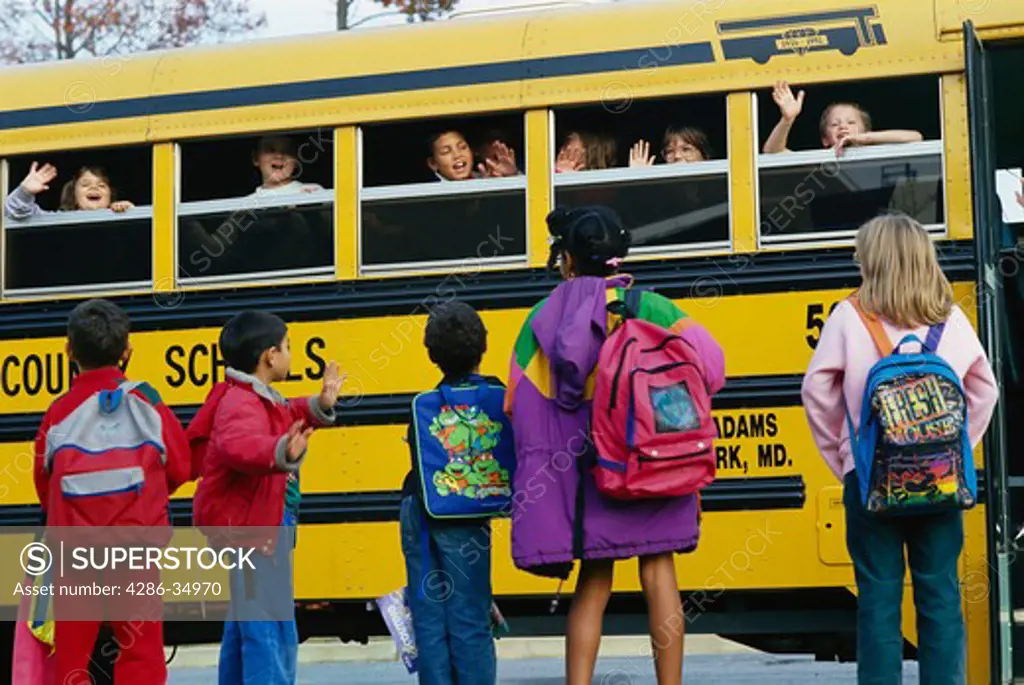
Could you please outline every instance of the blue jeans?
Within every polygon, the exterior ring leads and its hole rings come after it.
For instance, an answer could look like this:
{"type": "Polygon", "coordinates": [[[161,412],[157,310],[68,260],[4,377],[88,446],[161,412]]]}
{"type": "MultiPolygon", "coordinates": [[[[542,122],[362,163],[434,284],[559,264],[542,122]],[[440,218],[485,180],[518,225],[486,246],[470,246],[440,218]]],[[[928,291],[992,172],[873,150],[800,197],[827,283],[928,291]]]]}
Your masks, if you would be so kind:
{"type": "Polygon", "coordinates": [[[229,571],[231,598],[228,615],[225,621],[220,653],[218,685],[295,685],[298,637],[295,619],[295,607],[290,557],[294,542],[295,528],[285,525],[281,530],[273,556],[260,555],[258,551],[250,556],[255,568],[247,571],[235,569],[229,571]]]}
{"type": "Polygon", "coordinates": [[[905,574],[904,546],[911,573],[918,632],[918,657],[921,685],[963,685],[965,681],[965,635],[957,564],[964,540],[962,511],[949,511],[934,514],[887,518],[871,515],[863,508],[856,476],[851,472],[844,480],[844,502],[847,519],[847,545],[854,564],[858,592],[857,655],[859,685],[899,685],[902,681],[902,658],[901,605],[905,574]]]}
{"type": "Polygon", "coordinates": [[[401,505],[401,535],[408,580],[408,595],[417,647],[419,682],[423,685],[493,685],[496,681],[496,653],[491,629],[490,610],[492,601],[490,539],[489,521],[472,521],[457,523],[428,521],[422,506],[416,497],[406,496],[401,505]],[[429,543],[425,550],[423,537],[424,525],[429,536],[429,543]]]}

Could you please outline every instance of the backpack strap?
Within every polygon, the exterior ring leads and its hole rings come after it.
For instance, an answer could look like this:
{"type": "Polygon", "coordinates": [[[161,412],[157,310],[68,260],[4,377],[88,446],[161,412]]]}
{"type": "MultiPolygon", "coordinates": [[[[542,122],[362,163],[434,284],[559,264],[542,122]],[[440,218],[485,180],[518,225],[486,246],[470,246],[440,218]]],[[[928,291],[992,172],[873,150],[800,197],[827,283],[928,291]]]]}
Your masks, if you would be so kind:
{"type": "Polygon", "coordinates": [[[930,326],[927,335],[924,345],[928,351],[935,353],[937,350],[941,340],[946,325],[945,321],[941,323],[930,326]]]}
{"type": "MultiPolygon", "coordinates": [[[[609,334],[628,319],[633,318],[638,318],[642,299],[643,290],[630,287],[623,287],[624,295],[624,299],[618,299],[610,300],[607,305],[607,309],[609,313],[618,318],[609,320],[609,334]]],[[[608,297],[611,297],[611,290],[610,288],[608,297]]]]}
{"type": "Polygon", "coordinates": [[[877,316],[872,316],[866,313],[862,308],[855,293],[848,298],[857,313],[871,336],[877,350],[882,358],[889,356],[892,352],[893,346],[880,321],[877,316]]]}
{"type": "Polygon", "coordinates": [[[627,315],[630,318],[638,318],[641,306],[643,291],[636,288],[627,288],[625,291],[625,303],[627,315]]]}
{"type": "Polygon", "coordinates": [[[155,407],[162,403],[159,393],[148,383],[144,381],[128,381],[126,380],[117,387],[125,394],[136,391],[150,404],[155,407]]]}

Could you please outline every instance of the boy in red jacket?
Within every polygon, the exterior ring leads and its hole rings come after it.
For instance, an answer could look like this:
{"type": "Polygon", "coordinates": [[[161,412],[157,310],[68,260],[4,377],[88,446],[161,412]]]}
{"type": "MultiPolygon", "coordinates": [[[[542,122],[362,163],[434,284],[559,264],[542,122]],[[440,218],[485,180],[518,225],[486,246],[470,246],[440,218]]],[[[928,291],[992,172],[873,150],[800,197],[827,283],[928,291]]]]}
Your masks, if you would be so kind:
{"type": "MultiPolygon", "coordinates": [[[[90,300],[76,306],[69,316],[67,353],[80,369],[68,392],[53,402],[44,416],[36,438],[34,483],[49,526],[96,526],[168,527],[168,496],[191,478],[191,457],[186,435],[178,419],[147,384],[123,385],[128,381],[119,366],[126,364],[132,352],[128,342],[130,323],[126,313],[106,300],[90,300]]],[[[113,669],[115,682],[164,684],[167,678],[160,602],[146,606],[159,620],[108,620],[121,651],[113,669]]],[[[61,620],[61,602],[57,602],[55,632],[56,682],[71,683],[75,674],[87,673],[102,620],[82,620],[83,605],[79,602],[75,620],[61,620]]],[[[102,614],[102,603],[94,612],[102,614]]]]}
{"type": "Polygon", "coordinates": [[[291,357],[285,322],[271,314],[247,310],[233,317],[220,332],[219,346],[228,365],[226,381],[215,386],[187,430],[202,477],[194,497],[194,524],[211,533],[211,542],[229,535],[234,547],[239,541],[237,527],[259,527],[244,538],[248,544],[257,548],[251,572],[232,570],[230,576],[232,604],[224,627],[219,666],[219,682],[235,684],[292,685],[296,679],[297,640],[289,559],[298,512],[298,471],[314,426],[332,426],[335,406],[343,379],[334,361],[325,369],[320,396],[288,401],[270,386],[286,379],[290,372],[291,357]]]}

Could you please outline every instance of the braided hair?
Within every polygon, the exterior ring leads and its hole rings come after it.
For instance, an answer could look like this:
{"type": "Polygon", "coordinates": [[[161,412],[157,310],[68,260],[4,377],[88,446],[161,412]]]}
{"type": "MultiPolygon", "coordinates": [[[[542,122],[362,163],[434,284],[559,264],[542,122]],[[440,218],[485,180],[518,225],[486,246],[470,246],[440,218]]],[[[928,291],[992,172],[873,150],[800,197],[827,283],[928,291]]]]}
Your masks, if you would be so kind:
{"type": "Polygon", "coordinates": [[[627,255],[631,242],[631,235],[615,211],[605,206],[593,205],[571,208],[558,208],[551,212],[546,219],[551,236],[550,240],[551,246],[548,268],[554,268],[559,255],[564,252],[573,257],[576,270],[580,275],[605,276],[615,273],[618,266],[617,262],[627,255]]]}

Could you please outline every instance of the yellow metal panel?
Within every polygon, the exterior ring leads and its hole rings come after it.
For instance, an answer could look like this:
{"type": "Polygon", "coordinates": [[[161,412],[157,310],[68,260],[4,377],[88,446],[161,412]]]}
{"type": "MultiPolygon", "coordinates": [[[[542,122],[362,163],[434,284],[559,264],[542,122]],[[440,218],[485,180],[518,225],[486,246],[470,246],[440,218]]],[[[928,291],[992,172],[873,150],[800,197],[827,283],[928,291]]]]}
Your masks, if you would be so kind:
{"type": "Polygon", "coordinates": [[[845,536],[845,509],[843,503],[843,486],[837,482],[835,485],[824,487],[817,492],[817,509],[818,513],[817,530],[817,538],[820,563],[828,565],[848,565],[852,564],[847,548],[845,536]]]}
{"type": "Polygon", "coordinates": [[[990,631],[989,591],[996,591],[989,583],[989,558],[990,550],[987,544],[987,531],[984,506],[980,506],[964,515],[965,545],[961,558],[960,587],[966,628],[967,648],[967,683],[989,683],[991,638],[990,631]]]}
{"type": "Polygon", "coordinates": [[[334,135],[335,177],[335,277],[340,280],[354,279],[358,274],[359,208],[358,204],[360,177],[358,172],[361,164],[361,151],[358,142],[359,132],[357,127],[351,126],[336,129],[334,135]]]}
{"type": "Polygon", "coordinates": [[[552,189],[552,156],[553,142],[551,137],[550,114],[548,110],[530,110],[526,115],[526,168],[528,172],[527,200],[528,206],[527,217],[529,261],[530,267],[546,266],[549,256],[548,232],[546,225],[546,218],[553,206],[552,189]]]}
{"type": "Polygon", "coordinates": [[[948,74],[941,77],[941,86],[944,138],[946,151],[945,168],[945,195],[947,199],[947,222],[950,239],[970,239],[973,235],[972,193],[971,188],[971,159],[969,145],[969,131],[966,95],[966,80],[964,74],[948,74]]]}
{"type": "Polygon", "coordinates": [[[729,179],[730,183],[730,205],[733,249],[737,252],[753,252],[757,250],[758,242],[757,204],[755,177],[755,151],[753,98],[749,92],[729,93],[727,98],[729,179]]]}
{"type": "Polygon", "coordinates": [[[1022,21],[1022,4],[1017,0],[934,0],[936,19],[942,39],[954,41],[962,40],[962,26],[964,21],[969,20],[973,22],[976,30],[984,40],[1001,40],[1024,37],[1024,21],[1022,21]]]}
{"type": "Polygon", "coordinates": [[[163,143],[153,146],[153,282],[155,292],[165,292],[174,290],[176,282],[176,213],[177,181],[176,164],[177,146],[173,143],[163,143]]]}
{"type": "MultiPolygon", "coordinates": [[[[82,150],[90,148],[123,146],[147,142],[150,138],[148,134],[148,118],[134,117],[123,119],[74,123],[18,129],[0,129],[0,154],[5,156],[20,155],[37,155],[45,151],[82,150]]],[[[0,84],[4,83],[2,72],[0,72],[0,84]]]]}

